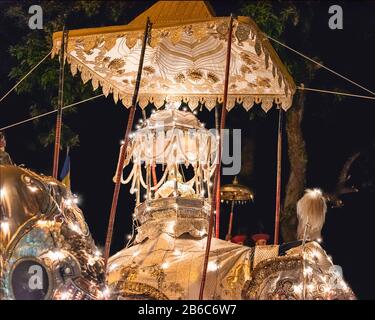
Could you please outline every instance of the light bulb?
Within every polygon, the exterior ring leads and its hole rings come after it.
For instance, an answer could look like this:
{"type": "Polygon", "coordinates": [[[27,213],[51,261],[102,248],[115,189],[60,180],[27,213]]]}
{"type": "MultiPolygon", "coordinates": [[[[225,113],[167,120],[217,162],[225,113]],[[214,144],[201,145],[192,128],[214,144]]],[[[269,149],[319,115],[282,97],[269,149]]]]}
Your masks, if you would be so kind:
{"type": "Polygon", "coordinates": [[[213,272],[217,270],[218,270],[219,267],[217,263],[213,261],[210,261],[208,264],[207,269],[209,272],[213,272]]]}

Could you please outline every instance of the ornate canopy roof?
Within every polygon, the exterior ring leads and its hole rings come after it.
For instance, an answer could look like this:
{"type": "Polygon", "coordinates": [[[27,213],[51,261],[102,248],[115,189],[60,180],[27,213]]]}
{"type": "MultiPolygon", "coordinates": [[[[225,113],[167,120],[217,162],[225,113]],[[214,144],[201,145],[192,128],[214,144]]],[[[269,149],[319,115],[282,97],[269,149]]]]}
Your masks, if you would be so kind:
{"type": "MultiPolygon", "coordinates": [[[[141,85],[138,100],[141,109],[152,103],[159,109],[168,100],[185,101],[192,110],[203,104],[210,110],[223,100],[225,64],[229,22],[229,17],[216,17],[205,1],[159,1],[128,24],[123,26],[117,26],[74,30],[68,31],[67,58],[74,76],[80,70],[83,83],[91,80],[94,90],[100,86],[106,96],[111,93],[115,101],[121,100],[125,107],[130,108],[139,61],[142,40],[147,17],[153,22],[150,40],[146,49],[141,85]]],[[[286,110],[291,106],[295,85],[292,79],[268,40],[249,17],[237,17],[234,21],[230,69],[229,90],[227,109],[232,109],[237,102],[247,110],[257,103],[261,103],[264,110],[269,110],[275,102],[286,110]]],[[[56,32],[53,36],[53,55],[59,52],[63,32],[56,32]]]]}

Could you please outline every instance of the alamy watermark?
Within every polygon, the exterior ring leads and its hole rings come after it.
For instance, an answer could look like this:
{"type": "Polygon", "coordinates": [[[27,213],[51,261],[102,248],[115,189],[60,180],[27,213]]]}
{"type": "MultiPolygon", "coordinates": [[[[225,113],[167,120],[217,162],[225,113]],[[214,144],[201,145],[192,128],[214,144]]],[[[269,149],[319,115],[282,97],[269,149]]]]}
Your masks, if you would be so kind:
{"type": "Polygon", "coordinates": [[[343,28],[343,10],[341,6],[339,5],[333,5],[329,7],[328,13],[332,15],[331,16],[328,21],[328,25],[330,29],[335,30],[337,29],[342,30],[343,28]]]}
{"type": "Polygon", "coordinates": [[[30,29],[35,30],[39,30],[43,29],[43,10],[41,6],[39,5],[33,5],[29,7],[28,13],[31,14],[31,17],[29,18],[28,25],[30,29]]]}

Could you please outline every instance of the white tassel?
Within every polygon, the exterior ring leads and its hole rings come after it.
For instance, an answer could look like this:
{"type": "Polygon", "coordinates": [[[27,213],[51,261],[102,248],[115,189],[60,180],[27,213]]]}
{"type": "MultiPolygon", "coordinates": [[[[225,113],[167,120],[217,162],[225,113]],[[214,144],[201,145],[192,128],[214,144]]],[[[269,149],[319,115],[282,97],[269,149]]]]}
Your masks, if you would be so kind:
{"type": "Polygon", "coordinates": [[[304,237],[308,240],[316,240],[321,237],[321,231],[325,221],[325,217],[327,209],[326,202],[321,190],[317,189],[307,189],[304,196],[297,202],[297,216],[299,222],[297,232],[298,239],[302,239],[304,237]],[[307,234],[305,236],[304,234],[306,230],[307,234]],[[306,229],[307,224],[310,226],[306,229]]]}

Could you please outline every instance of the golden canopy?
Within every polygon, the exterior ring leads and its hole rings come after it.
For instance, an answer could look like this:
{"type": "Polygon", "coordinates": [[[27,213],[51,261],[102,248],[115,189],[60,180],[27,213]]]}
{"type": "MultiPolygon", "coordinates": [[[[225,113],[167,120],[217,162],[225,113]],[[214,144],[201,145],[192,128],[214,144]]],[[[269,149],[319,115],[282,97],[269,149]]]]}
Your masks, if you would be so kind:
{"type": "MultiPolygon", "coordinates": [[[[80,70],[83,83],[91,80],[94,90],[101,86],[105,95],[112,93],[115,101],[121,100],[126,107],[130,107],[137,73],[143,35],[148,16],[153,24],[150,40],[146,49],[141,85],[138,100],[141,109],[152,103],[158,108],[168,101],[185,101],[192,110],[203,104],[210,110],[218,103],[222,102],[224,89],[224,73],[226,58],[226,45],[229,22],[229,17],[216,17],[205,1],[159,1],[128,24],[123,26],[116,26],[74,30],[68,31],[67,56],[73,76],[80,70]]],[[[248,110],[256,103],[261,103],[264,110],[269,110],[275,101],[286,111],[291,105],[295,87],[294,82],[266,37],[249,17],[237,17],[234,21],[227,109],[232,109],[237,102],[248,110]]],[[[53,56],[59,52],[62,38],[62,31],[53,34],[53,56]]]]}

